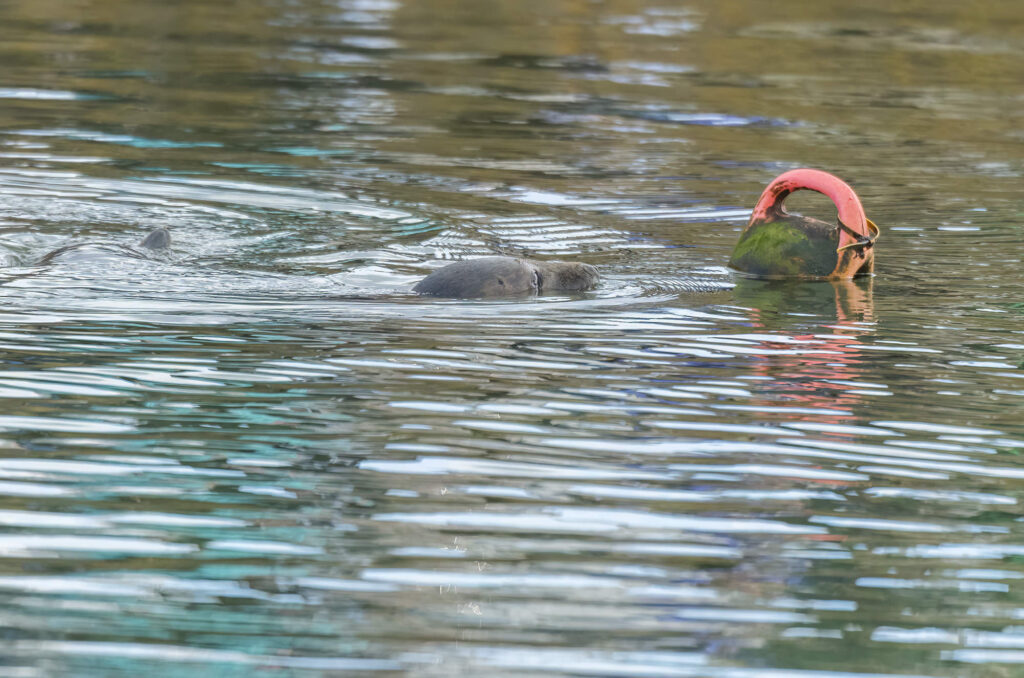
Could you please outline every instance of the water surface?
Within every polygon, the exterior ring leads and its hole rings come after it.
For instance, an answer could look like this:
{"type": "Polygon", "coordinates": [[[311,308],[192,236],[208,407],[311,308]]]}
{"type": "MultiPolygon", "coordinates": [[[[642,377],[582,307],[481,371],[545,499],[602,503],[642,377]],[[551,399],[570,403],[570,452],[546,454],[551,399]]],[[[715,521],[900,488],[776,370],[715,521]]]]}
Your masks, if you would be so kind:
{"type": "MultiPolygon", "coordinates": [[[[1024,13],[1016,4],[989,0],[966,4],[752,2],[521,1],[273,0],[245,3],[12,1],[0,5],[0,624],[0,676],[453,676],[676,676],[708,678],[839,678],[843,676],[1017,676],[1024,659],[1024,545],[1019,498],[1024,482],[1024,334],[1021,92],[1024,13]],[[852,182],[882,232],[875,278],[851,283],[770,284],[734,278],[723,266],[754,201],[772,176],[799,165],[826,168],[852,182]],[[449,260],[493,253],[576,259],[600,266],[604,282],[591,294],[508,301],[435,301],[410,294],[413,282],[449,260]],[[135,245],[155,226],[169,227],[176,243],[168,254],[141,253],[135,245]]],[[[831,219],[828,201],[796,195],[795,206],[831,219]]]]}

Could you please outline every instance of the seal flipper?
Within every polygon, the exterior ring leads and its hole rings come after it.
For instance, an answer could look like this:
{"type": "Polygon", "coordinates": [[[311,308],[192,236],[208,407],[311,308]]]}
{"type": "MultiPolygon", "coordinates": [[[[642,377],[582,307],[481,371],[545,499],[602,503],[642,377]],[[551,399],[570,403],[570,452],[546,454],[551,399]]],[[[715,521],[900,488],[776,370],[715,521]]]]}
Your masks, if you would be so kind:
{"type": "Polygon", "coordinates": [[[166,249],[170,247],[171,243],[171,236],[169,231],[165,228],[160,227],[155,229],[140,243],[140,247],[156,250],[166,249]]]}

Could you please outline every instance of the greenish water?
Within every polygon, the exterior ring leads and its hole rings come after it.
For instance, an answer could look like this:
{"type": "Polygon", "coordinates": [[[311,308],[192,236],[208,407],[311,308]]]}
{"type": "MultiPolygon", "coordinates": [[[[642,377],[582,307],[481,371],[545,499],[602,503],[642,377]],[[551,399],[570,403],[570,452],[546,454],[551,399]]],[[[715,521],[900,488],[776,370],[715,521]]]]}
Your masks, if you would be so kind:
{"type": "MultiPolygon", "coordinates": [[[[252,2],[12,1],[0,2],[0,524],[0,676],[677,676],[706,678],[1011,677],[1024,672],[1024,461],[1024,217],[1023,10],[1018,3],[638,1],[265,0],[252,2]],[[772,176],[799,165],[831,170],[852,183],[881,232],[873,281],[785,284],[737,280],[724,268],[750,208],[772,176]],[[501,252],[586,261],[602,269],[602,286],[591,294],[499,302],[428,300],[408,293],[413,283],[446,260],[501,252]],[[145,255],[131,248],[157,225],[171,229],[176,244],[168,255],[145,255]]],[[[795,196],[792,203],[831,220],[828,202],[795,196]]]]}

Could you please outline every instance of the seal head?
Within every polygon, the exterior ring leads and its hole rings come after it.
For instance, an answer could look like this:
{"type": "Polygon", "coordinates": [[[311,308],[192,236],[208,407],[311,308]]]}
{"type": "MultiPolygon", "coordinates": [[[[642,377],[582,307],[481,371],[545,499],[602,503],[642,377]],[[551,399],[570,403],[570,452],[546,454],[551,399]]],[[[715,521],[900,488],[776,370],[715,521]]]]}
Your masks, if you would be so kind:
{"type": "Polygon", "coordinates": [[[413,291],[420,294],[454,298],[494,298],[531,295],[551,291],[581,291],[593,288],[599,279],[596,268],[587,264],[572,262],[544,262],[501,256],[455,262],[430,274],[414,287],[413,291]]]}
{"type": "Polygon", "coordinates": [[[147,249],[160,250],[169,248],[171,244],[171,236],[169,231],[165,228],[155,228],[145,239],[140,242],[139,246],[147,249]]]}

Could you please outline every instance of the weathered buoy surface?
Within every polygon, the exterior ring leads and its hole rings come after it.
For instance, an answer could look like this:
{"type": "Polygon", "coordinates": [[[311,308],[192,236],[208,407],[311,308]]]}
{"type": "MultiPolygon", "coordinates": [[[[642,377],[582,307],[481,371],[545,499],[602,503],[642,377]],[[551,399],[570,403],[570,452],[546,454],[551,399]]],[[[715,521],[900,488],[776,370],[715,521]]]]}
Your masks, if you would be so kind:
{"type": "Polygon", "coordinates": [[[754,277],[774,279],[788,278],[841,280],[872,273],[874,261],[874,245],[880,230],[866,215],[858,197],[851,187],[840,179],[826,172],[812,169],[796,169],[784,173],[772,181],[763,192],[732,254],[729,267],[754,277]],[[786,212],[783,201],[792,193],[803,189],[818,191],[831,199],[838,211],[837,225],[786,212]]]}

